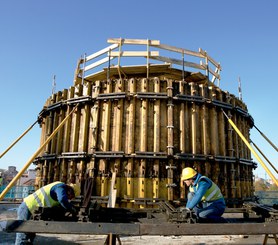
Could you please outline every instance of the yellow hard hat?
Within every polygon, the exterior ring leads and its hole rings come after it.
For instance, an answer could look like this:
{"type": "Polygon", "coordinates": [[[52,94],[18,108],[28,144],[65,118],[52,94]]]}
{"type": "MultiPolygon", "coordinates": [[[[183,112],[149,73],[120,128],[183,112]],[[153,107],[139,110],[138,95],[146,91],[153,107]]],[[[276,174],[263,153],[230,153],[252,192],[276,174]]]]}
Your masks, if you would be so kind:
{"type": "Polygon", "coordinates": [[[197,173],[197,171],[190,167],[187,167],[183,169],[182,172],[181,180],[183,181],[189,179],[193,178],[197,173]]]}
{"type": "Polygon", "coordinates": [[[70,185],[73,189],[74,191],[75,197],[80,196],[81,191],[80,190],[80,185],[71,183],[70,185]]]}

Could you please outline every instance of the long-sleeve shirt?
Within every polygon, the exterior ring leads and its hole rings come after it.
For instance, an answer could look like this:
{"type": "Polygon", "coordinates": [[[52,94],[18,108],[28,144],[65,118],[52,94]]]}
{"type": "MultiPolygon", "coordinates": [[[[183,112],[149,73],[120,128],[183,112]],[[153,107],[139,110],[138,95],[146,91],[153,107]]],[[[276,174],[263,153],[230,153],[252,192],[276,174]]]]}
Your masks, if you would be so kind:
{"type": "Polygon", "coordinates": [[[202,175],[198,174],[197,177],[192,186],[194,190],[194,194],[195,193],[192,199],[187,201],[186,207],[190,209],[192,209],[200,202],[202,198],[205,194],[207,190],[211,187],[212,183],[209,179],[202,179],[198,182],[198,181],[201,176],[202,175]],[[198,189],[196,188],[197,184],[198,183],[198,189]]]}
{"type": "Polygon", "coordinates": [[[55,185],[51,188],[50,192],[50,196],[56,201],[58,201],[61,205],[61,206],[67,210],[71,210],[73,207],[73,206],[69,201],[68,199],[66,185],[62,183],[55,185]]]}

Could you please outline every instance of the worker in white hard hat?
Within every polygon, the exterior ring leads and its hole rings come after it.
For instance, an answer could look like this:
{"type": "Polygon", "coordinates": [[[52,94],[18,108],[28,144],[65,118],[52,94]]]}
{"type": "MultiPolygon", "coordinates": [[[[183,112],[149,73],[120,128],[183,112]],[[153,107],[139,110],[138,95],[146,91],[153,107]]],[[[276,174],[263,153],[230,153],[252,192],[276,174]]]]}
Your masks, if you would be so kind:
{"type": "MultiPolygon", "coordinates": [[[[73,187],[62,182],[57,181],[42,187],[35,192],[30,195],[26,197],[19,207],[17,211],[17,220],[29,220],[34,212],[40,207],[49,207],[49,208],[57,206],[61,206],[66,210],[70,212],[74,215],[76,215],[77,211],[73,204],[69,201],[75,197],[74,187],[73,187]]],[[[36,234],[24,233],[16,233],[16,238],[15,245],[27,244],[32,244],[36,234]]]]}
{"type": "Polygon", "coordinates": [[[207,177],[203,176],[194,169],[190,167],[187,167],[182,170],[182,174],[181,179],[186,185],[189,189],[188,197],[186,207],[186,209],[195,211],[198,221],[199,222],[226,222],[224,218],[221,217],[225,210],[226,206],[224,198],[218,186],[211,180],[207,177]]]}

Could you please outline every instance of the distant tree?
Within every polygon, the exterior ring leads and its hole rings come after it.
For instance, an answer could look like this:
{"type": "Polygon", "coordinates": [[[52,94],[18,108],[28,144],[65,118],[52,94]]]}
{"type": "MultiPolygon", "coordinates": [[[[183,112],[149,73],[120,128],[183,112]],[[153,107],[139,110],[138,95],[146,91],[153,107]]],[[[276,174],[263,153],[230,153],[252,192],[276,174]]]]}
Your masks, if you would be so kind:
{"type": "Polygon", "coordinates": [[[258,179],[260,180],[255,181],[254,185],[255,189],[255,191],[265,191],[269,190],[269,188],[263,179],[258,179]]]}

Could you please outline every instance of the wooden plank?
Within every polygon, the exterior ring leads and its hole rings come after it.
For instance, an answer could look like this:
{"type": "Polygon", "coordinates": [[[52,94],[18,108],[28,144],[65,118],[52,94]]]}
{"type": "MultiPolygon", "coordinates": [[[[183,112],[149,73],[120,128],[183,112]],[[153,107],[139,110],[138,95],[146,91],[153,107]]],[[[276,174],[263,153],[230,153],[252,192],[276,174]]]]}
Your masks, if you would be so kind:
{"type": "MultiPolygon", "coordinates": [[[[135,122],[136,104],[136,100],[134,96],[131,96],[129,101],[130,101],[128,108],[126,123],[127,127],[127,138],[126,136],[127,154],[130,154],[129,155],[134,153],[135,141],[135,128],[136,120],[135,122]]],[[[128,198],[134,198],[134,180],[133,176],[134,162],[133,158],[128,158],[128,160],[126,168],[127,172],[126,185],[127,187],[126,194],[128,198]]],[[[136,93],[136,85],[137,81],[133,78],[128,80],[129,85],[130,95],[132,95],[136,93]]],[[[132,204],[128,203],[127,206],[132,206],[132,204]]]]}
{"type": "MultiPolygon", "coordinates": [[[[91,131],[89,135],[92,135],[89,138],[90,144],[89,142],[90,148],[94,151],[96,148],[97,150],[97,144],[99,128],[100,114],[100,102],[97,100],[95,100],[93,105],[91,109],[90,125],[91,131]]],[[[92,92],[92,98],[97,98],[100,92],[100,87],[101,85],[99,80],[95,82],[95,84],[94,88],[92,92]]]]}
{"type": "MultiPolygon", "coordinates": [[[[159,152],[161,147],[161,143],[160,145],[161,139],[161,113],[162,115],[161,111],[161,99],[160,101],[159,99],[154,101],[154,107],[153,116],[154,114],[153,123],[153,129],[154,133],[153,140],[154,144],[153,149],[154,152],[159,152]]],[[[154,174],[152,181],[153,188],[152,189],[152,197],[155,198],[159,198],[160,196],[160,191],[159,186],[160,182],[159,175],[159,160],[154,160],[154,164],[153,168],[154,174]]],[[[154,81],[154,91],[156,94],[160,93],[161,84],[159,78],[155,78],[154,81]]]]}
{"type": "Polygon", "coordinates": [[[183,61],[182,60],[176,59],[160,56],[150,56],[150,59],[152,59],[161,61],[170,63],[175,64],[181,65],[182,66],[184,64],[184,66],[190,67],[198,69],[205,70],[206,68],[202,65],[200,65],[196,63],[186,61],[185,60],[183,64],[183,61]]]}
{"type": "Polygon", "coordinates": [[[84,70],[85,72],[96,67],[109,61],[110,58],[110,61],[114,59],[116,57],[106,57],[102,59],[87,66],[85,66],[84,70]]]}
{"type": "Polygon", "coordinates": [[[116,203],[116,197],[117,191],[115,188],[114,190],[116,178],[116,172],[114,172],[113,171],[112,176],[110,187],[109,197],[107,207],[112,208],[114,208],[116,203]]]}
{"type": "MultiPolygon", "coordinates": [[[[196,103],[193,103],[192,106],[191,113],[190,111],[191,125],[191,138],[192,154],[197,154],[197,120],[197,114],[196,103]]],[[[196,84],[192,83],[189,85],[191,86],[190,88],[191,96],[195,96],[196,94],[195,95],[196,88],[195,90],[195,85],[196,84]]]]}
{"type": "Polygon", "coordinates": [[[148,44],[152,46],[155,46],[160,44],[160,41],[158,40],[139,39],[131,39],[115,38],[111,38],[106,41],[109,43],[125,44],[140,45],[146,45],[148,44]]]}
{"type": "Polygon", "coordinates": [[[216,67],[219,67],[220,70],[221,68],[220,64],[213,59],[213,58],[208,55],[206,51],[205,51],[200,48],[199,47],[199,52],[205,57],[207,57],[210,62],[216,67]]]}
{"type": "Polygon", "coordinates": [[[215,78],[220,79],[220,75],[216,70],[216,72],[209,68],[209,72],[214,76],[212,77],[217,77],[215,78]]]}
{"type": "MultiPolygon", "coordinates": [[[[123,130],[124,126],[123,122],[124,110],[124,99],[118,99],[120,100],[115,100],[111,103],[113,104],[114,115],[112,119],[113,121],[114,129],[112,130],[111,137],[113,137],[112,144],[112,150],[115,151],[120,151],[122,150],[123,130]]],[[[122,79],[117,79],[116,82],[114,90],[116,93],[120,93],[125,90],[125,88],[124,83],[122,79]]],[[[114,170],[117,174],[121,172],[121,159],[116,157],[114,165],[114,170]]],[[[115,189],[119,190],[119,195],[123,197],[122,193],[124,189],[121,185],[121,179],[122,179],[119,175],[117,178],[116,185],[115,189]]],[[[116,202],[116,194],[114,190],[113,194],[116,202]]]]}
{"type": "MultiPolygon", "coordinates": [[[[178,48],[173,46],[162,44],[158,45],[155,47],[171,51],[176,52],[183,54],[197,57],[204,58],[204,55],[198,52],[193,51],[181,48],[178,48]]],[[[152,46],[151,44],[150,46],[152,46]]]]}
{"type": "MultiPolygon", "coordinates": [[[[149,101],[146,99],[142,99],[141,101],[140,116],[140,151],[142,152],[146,152],[147,150],[147,145],[148,125],[148,117],[149,101]]],[[[145,180],[146,174],[146,159],[141,159],[140,162],[138,174],[138,182],[139,180],[138,189],[138,197],[141,198],[146,198],[146,178],[145,180]]],[[[148,90],[148,79],[145,78],[141,80],[141,92],[147,92],[148,90]]]]}
{"type": "Polygon", "coordinates": [[[104,54],[109,52],[109,50],[113,50],[118,47],[119,47],[119,44],[114,44],[112,45],[111,45],[97,52],[90,55],[85,58],[85,62],[87,62],[91,60],[104,54]]]}
{"type": "Polygon", "coordinates": [[[114,51],[116,52],[111,52],[110,56],[113,57],[120,57],[118,56],[125,57],[145,57],[149,55],[150,56],[159,56],[159,52],[157,51],[149,51],[151,52],[143,51],[114,51]]]}
{"type": "MultiPolygon", "coordinates": [[[[219,75],[217,76],[219,77],[217,77],[219,81],[220,79],[220,70],[218,68],[217,66],[214,72],[219,75]]],[[[215,74],[211,80],[212,83],[214,83],[216,78],[215,74]]],[[[219,87],[219,84],[218,85],[219,87]]]]}

